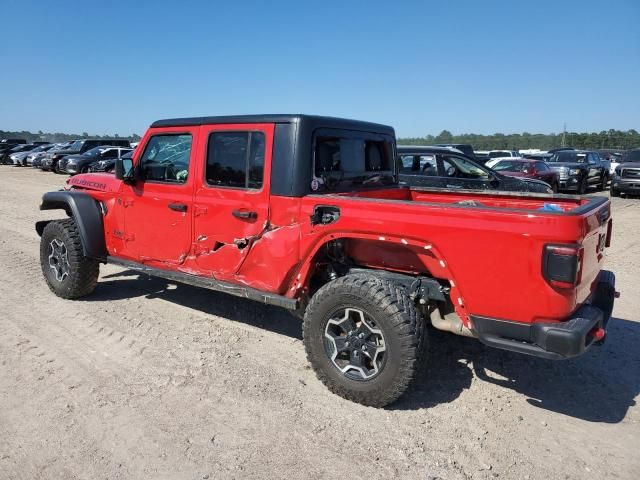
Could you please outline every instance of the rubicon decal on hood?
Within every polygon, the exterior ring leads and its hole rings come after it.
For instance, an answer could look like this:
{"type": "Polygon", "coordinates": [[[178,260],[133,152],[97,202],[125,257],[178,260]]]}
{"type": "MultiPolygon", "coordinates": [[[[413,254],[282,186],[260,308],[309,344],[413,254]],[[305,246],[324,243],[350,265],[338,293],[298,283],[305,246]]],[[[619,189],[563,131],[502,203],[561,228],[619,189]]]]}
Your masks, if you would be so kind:
{"type": "Polygon", "coordinates": [[[73,177],[69,180],[69,184],[75,186],[86,188],[90,188],[100,190],[104,190],[108,189],[106,183],[90,180],[85,178],[77,177],[73,177]]]}

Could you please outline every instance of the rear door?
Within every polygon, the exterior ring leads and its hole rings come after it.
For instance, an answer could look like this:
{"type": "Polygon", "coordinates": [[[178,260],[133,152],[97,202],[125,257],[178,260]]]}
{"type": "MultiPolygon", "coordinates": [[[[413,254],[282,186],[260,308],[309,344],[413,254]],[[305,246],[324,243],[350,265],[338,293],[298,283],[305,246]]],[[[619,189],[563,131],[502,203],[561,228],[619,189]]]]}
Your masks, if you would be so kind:
{"type": "Polygon", "coordinates": [[[170,264],[182,264],[186,258],[191,246],[193,198],[194,187],[195,151],[193,146],[197,144],[199,127],[173,127],[151,131],[146,138],[135,161],[136,168],[140,179],[132,186],[123,184],[118,202],[123,207],[125,219],[125,232],[119,232],[124,246],[123,256],[130,257],[144,263],[149,261],[170,264]]]}
{"type": "Polygon", "coordinates": [[[238,271],[254,244],[269,227],[269,202],[270,178],[264,172],[270,172],[274,124],[237,124],[233,125],[214,125],[202,126],[198,152],[199,179],[194,202],[194,231],[192,240],[198,266],[217,278],[230,278],[238,271]]]}

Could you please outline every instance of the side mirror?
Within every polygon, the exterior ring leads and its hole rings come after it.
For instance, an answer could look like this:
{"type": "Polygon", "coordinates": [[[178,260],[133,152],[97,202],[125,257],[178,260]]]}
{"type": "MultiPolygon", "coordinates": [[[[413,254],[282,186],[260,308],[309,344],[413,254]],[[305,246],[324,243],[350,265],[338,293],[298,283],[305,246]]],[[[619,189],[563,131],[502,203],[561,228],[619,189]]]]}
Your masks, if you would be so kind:
{"type": "Polygon", "coordinates": [[[133,165],[133,160],[130,158],[118,158],[115,162],[115,177],[120,180],[121,180],[126,184],[134,185],[135,181],[133,165]]]}

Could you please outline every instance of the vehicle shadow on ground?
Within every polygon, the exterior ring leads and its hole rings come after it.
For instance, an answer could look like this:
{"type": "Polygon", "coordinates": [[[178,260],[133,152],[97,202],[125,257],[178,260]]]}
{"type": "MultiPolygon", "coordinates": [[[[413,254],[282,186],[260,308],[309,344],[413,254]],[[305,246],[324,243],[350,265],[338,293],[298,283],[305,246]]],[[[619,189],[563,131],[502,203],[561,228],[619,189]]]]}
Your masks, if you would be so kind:
{"type": "Polygon", "coordinates": [[[102,276],[94,293],[81,300],[90,301],[104,301],[121,300],[138,296],[144,296],[148,298],[159,298],[207,314],[225,318],[261,328],[296,339],[302,339],[302,332],[301,321],[285,310],[274,306],[268,305],[218,292],[183,284],[177,284],[157,277],[153,277],[130,270],[102,276]]]}
{"type": "MultiPolygon", "coordinates": [[[[476,340],[430,329],[430,347],[426,367],[411,390],[389,408],[395,410],[410,410],[426,408],[454,401],[475,382],[486,382],[526,395],[528,403],[537,407],[592,422],[617,423],[622,420],[640,392],[640,322],[614,318],[609,323],[607,341],[604,346],[592,348],[581,357],[563,361],[550,361],[487,347],[476,340]]],[[[104,301],[121,300],[137,296],[162,299],[207,314],[222,317],[298,339],[302,338],[300,321],[284,309],[182,284],[177,284],[129,270],[102,276],[95,292],[83,300],[90,301],[104,301]]]]}
{"type": "Polygon", "coordinates": [[[635,404],[635,398],[640,392],[640,356],[637,346],[640,341],[640,323],[613,317],[609,324],[607,340],[603,346],[593,347],[581,357],[562,361],[545,360],[487,347],[474,339],[452,336],[442,332],[432,331],[429,364],[424,375],[417,380],[415,388],[390,408],[397,409],[414,409],[425,408],[454,400],[475,381],[486,382],[515,391],[528,397],[527,402],[534,406],[591,422],[617,423],[623,420],[629,408],[635,404]]]}

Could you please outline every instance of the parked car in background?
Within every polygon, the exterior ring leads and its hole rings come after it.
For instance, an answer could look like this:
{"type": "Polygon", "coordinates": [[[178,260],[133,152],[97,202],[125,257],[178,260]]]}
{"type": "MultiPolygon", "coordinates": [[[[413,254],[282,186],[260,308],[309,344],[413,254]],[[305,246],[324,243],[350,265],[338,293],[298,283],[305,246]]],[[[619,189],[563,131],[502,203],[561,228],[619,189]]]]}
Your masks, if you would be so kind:
{"type": "Polygon", "coordinates": [[[522,157],[523,158],[532,160],[536,160],[546,162],[551,158],[553,154],[552,153],[544,152],[536,152],[538,153],[533,153],[523,154],[522,157]]]}
{"type": "Polygon", "coordinates": [[[123,147],[130,147],[130,143],[129,140],[121,139],[80,139],[73,142],[63,150],[58,150],[48,153],[42,163],[42,168],[45,170],[59,171],[58,162],[65,156],[73,154],[81,154],[93,148],[100,146],[109,145],[123,147]]]}
{"type": "Polygon", "coordinates": [[[430,187],[442,189],[487,190],[510,191],[544,193],[553,193],[551,186],[543,181],[531,178],[516,178],[500,174],[482,165],[461,153],[457,153],[445,147],[433,147],[397,146],[399,180],[411,186],[422,187],[430,187]]]}
{"type": "Polygon", "coordinates": [[[34,143],[35,148],[29,150],[25,150],[21,152],[13,154],[11,156],[12,163],[17,166],[27,166],[27,160],[28,156],[41,151],[46,150],[51,146],[47,143],[34,143]]]}
{"type": "Polygon", "coordinates": [[[620,162],[615,168],[611,184],[611,196],[618,197],[622,193],[636,195],[640,195],[640,148],[626,152],[622,157],[620,162]]]}
{"type": "Polygon", "coordinates": [[[497,158],[512,157],[520,157],[519,153],[517,151],[513,150],[492,150],[488,152],[488,158],[491,159],[497,158]]]}
{"type": "Polygon", "coordinates": [[[544,161],[521,158],[504,158],[491,167],[495,171],[503,175],[523,179],[538,179],[550,185],[554,193],[559,192],[559,173],[551,169],[544,161]]]}
{"type": "Polygon", "coordinates": [[[610,176],[612,177],[614,176],[616,167],[621,164],[621,160],[624,155],[623,153],[612,153],[609,158],[610,162],[610,176]]]}
{"type": "Polygon", "coordinates": [[[59,143],[51,144],[47,150],[42,152],[32,152],[33,156],[30,160],[29,155],[27,158],[27,162],[31,161],[32,167],[37,168],[43,168],[42,163],[49,153],[67,148],[72,142],[63,142],[59,143]]]}
{"type": "Polygon", "coordinates": [[[2,159],[2,164],[17,164],[17,162],[21,160],[21,153],[30,151],[38,147],[38,145],[30,144],[21,144],[16,146],[11,149],[4,152],[2,159]]]}
{"type": "Polygon", "coordinates": [[[597,152],[591,151],[575,150],[558,150],[548,159],[548,163],[551,169],[559,173],[560,187],[560,191],[575,191],[579,194],[585,194],[589,186],[594,186],[599,190],[605,190],[608,184],[609,178],[609,167],[607,162],[603,162],[597,152]]]}
{"type": "Polygon", "coordinates": [[[0,145],[6,145],[13,144],[14,146],[20,144],[25,144],[27,143],[26,139],[18,138],[6,138],[8,139],[4,139],[0,140],[0,145]]]}
{"type": "Polygon", "coordinates": [[[55,147],[58,144],[45,144],[39,146],[28,153],[25,158],[22,164],[28,166],[32,166],[34,161],[36,157],[43,155],[48,151],[55,147]]]}
{"type": "MultiPolygon", "coordinates": [[[[115,167],[116,158],[107,158],[99,160],[92,164],[89,168],[89,172],[96,173],[100,172],[104,172],[109,173],[113,171],[115,167]]],[[[123,159],[131,159],[135,150],[134,148],[127,153],[125,153],[120,157],[123,159]]]]}
{"type": "Polygon", "coordinates": [[[61,159],[59,163],[59,170],[72,175],[79,173],[86,173],[90,171],[90,167],[95,163],[102,160],[114,160],[120,158],[126,153],[131,152],[132,148],[112,146],[96,147],[80,155],[69,155],[61,159]]]}

